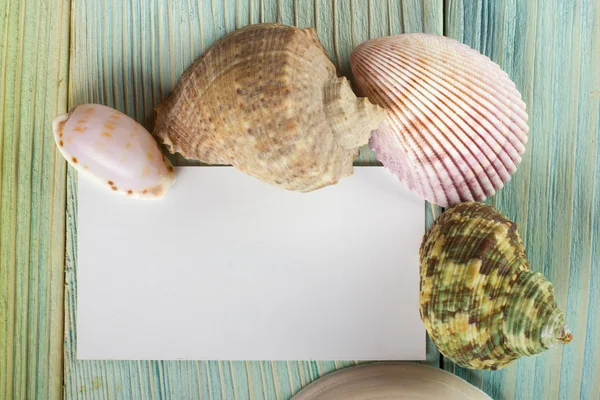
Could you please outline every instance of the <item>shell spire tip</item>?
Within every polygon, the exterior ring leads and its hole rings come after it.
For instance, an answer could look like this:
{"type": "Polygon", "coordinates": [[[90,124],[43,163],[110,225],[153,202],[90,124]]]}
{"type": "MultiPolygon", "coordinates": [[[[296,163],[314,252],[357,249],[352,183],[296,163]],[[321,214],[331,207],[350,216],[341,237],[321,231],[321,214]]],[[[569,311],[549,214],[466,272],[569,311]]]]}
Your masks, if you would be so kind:
{"type": "Polygon", "coordinates": [[[566,344],[570,343],[573,337],[573,336],[571,332],[566,325],[565,325],[561,331],[561,334],[557,339],[563,343],[561,344],[566,344]]]}

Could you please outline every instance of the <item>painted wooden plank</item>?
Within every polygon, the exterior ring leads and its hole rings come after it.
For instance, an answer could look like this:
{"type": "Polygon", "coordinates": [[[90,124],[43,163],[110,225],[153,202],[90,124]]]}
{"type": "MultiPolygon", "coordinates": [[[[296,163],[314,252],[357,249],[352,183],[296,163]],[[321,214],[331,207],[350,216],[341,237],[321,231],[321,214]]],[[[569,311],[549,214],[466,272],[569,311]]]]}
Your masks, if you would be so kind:
{"type": "Polygon", "coordinates": [[[392,0],[388,0],[388,8],[389,12],[388,17],[388,23],[390,34],[395,35],[400,34],[404,32],[403,21],[402,6],[402,2],[397,2],[392,0]]]}
{"type": "MultiPolygon", "coordinates": [[[[74,2],[73,9],[70,103],[99,102],[119,108],[150,128],[154,117],[152,108],[168,95],[184,69],[217,39],[230,31],[232,26],[239,28],[251,22],[284,22],[305,27],[314,26],[326,50],[333,60],[348,70],[348,57],[354,46],[360,43],[351,35],[356,29],[353,19],[357,12],[366,17],[366,23],[359,28],[362,40],[388,33],[393,25],[396,34],[403,30],[395,21],[404,21],[416,27],[428,26],[441,32],[442,22],[441,1],[418,6],[419,12],[393,15],[394,10],[400,11],[403,7],[401,0],[352,0],[352,14],[349,2],[334,0],[217,0],[207,1],[181,0],[168,2],[134,0],[126,5],[113,0],[105,2],[74,2]],[[425,9],[429,10],[426,23],[422,21],[425,9]]],[[[68,170],[67,259],[65,305],[65,397],[71,398],[100,399],[104,398],[143,399],[173,398],[234,399],[287,398],[313,380],[336,369],[354,365],[354,361],[338,362],[312,361],[265,362],[245,361],[218,362],[214,361],[76,361],[76,212],[77,208],[75,171],[68,170]]],[[[428,362],[437,366],[440,354],[428,343],[428,362]]],[[[374,163],[374,154],[366,152],[361,163],[374,163]]],[[[174,157],[175,162],[182,164],[185,160],[174,157]]],[[[414,8],[420,2],[411,1],[414,8]]],[[[431,208],[428,213],[431,222],[431,208]]]]}
{"type": "MultiPolygon", "coordinates": [[[[389,3],[384,1],[370,0],[368,3],[368,18],[369,38],[371,39],[390,35],[390,25],[388,20],[389,12],[389,3]]],[[[359,45],[362,41],[355,44],[359,45]]]]}
{"type": "Polygon", "coordinates": [[[334,62],[342,75],[347,76],[351,75],[350,66],[350,55],[353,49],[352,38],[352,32],[353,28],[352,19],[352,15],[359,14],[366,15],[368,11],[367,7],[368,3],[364,1],[360,1],[334,0],[333,5],[333,27],[334,33],[333,37],[334,47],[334,62]]]}
{"type": "MultiPolygon", "coordinates": [[[[550,163],[548,146],[549,142],[549,133],[552,128],[552,100],[553,94],[551,89],[552,85],[554,37],[554,26],[555,26],[553,5],[549,3],[543,7],[538,3],[530,21],[535,24],[536,38],[544,36],[545,40],[536,40],[533,52],[534,56],[533,67],[535,72],[532,83],[534,96],[529,104],[530,126],[530,143],[528,151],[530,151],[531,167],[529,175],[530,185],[528,198],[529,208],[527,214],[527,223],[524,238],[528,255],[532,261],[532,269],[544,273],[544,254],[550,249],[546,248],[545,236],[538,233],[548,231],[547,211],[550,206],[547,195],[548,187],[548,177],[545,167],[550,163]]],[[[516,392],[530,397],[534,396],[537,358],[526,358],[518,362],[516,366],[516,373],[520,378],[516,383],[516,392]]]]}
{"type": "Polygon", "coordinates": [[[294,21],[292,25],[302,28],[316,27],[316,15],[314,5],[314,0],[296,0],[293,2],[294,10],[294,21]]]}
{"type": "Polygon", "coordinates": [[[579,64],[578,74],[574,76],[572,85],[577,85],[578,93],[574,95],[573,127],[566,132],[576,136],[574,164],[572,223],[568,277],[567,322],[577,336],[572,344],[563,348],[560,376],[559,398],[593,398],[594,393],[598,396],[600,392],[600,384],[588,372],[600,374],[600,344],[598,338],[600,334],[598,300],[599,287],[593,285],[593,275],[600,276],[599,261],[593,259],[594,247],[598,248],[600,215],[598,211],[600,179],[598,168],[594,168],[600,161],[598,146],[600,142],[599,123],[600,93],[594,93],[600,86],[600,74],[589,71],[589,65],[600,65],[600,36],[597,29],[600,23],[600,7],[597,3],[585,2],[576,11],[578,15],[573,16],[579,26],[574,33],[573,43],[581,42],[576,58],[579,64]],[[587,354],[595,355],[595,358],[586,358],[587,354]],[[596,341],[589,341],[591,337],[596,337],[596,341]]]}
{"type": "Polygon", "coordinates": [[[570,345],[551,350],[539,356],[522,359],[504,370],[484,373],[465,370],[446,362],[445,367],[482,388],[494,398],[511,399],[593,398],[599,394],[597,380],[589,378],[588,371],[598,372],[599,357],[598,344],[589,340],[598,337],[597,311],[591,302],[599,297],[594,287],[598,269],[594,267],[594,250],[597,246],[598,209],[596,196],[598,181],[594,166],[598,161],[598,98],[592,94],[600,86],[597,74],[590,73],[588,67],[598,60],[600,35],[598,31],[598,3],[593,1],[524,2],[504,0],[476,2],[451,1],[446,3],[446,34],[474,47],[500,64],[515,82],[528,106],[530,131],[530,141],[522,163],[513,178],[491,201],[518,223],[533,269],[544,273],[555,284],[555,293],[560,306],[567,311],[567,321],[574,331],[575,338],[570,345]]]}
{"type": "Polygon", "coordinates": [[[331,0],[317,0],[316,6],[314,8],[314,13],[315,25],[321,42],[330,59],[334,62],[336,61],[335,54],[334,44],[335,36],[335,18],[333,4],[335,3],[331,0]]]}
{"type": "MultiPolygon", "coordinates": [[[[591,237],[592,247],[591,272],[589,285],[589,297],[587,315],[587,323],[584,348],[583,365],[584,367],[582,372],[580,394],[580,399],[587,399],[597,395],[600,391],[600,361],[600,346],[598,339],[598,332],[600,332],[600,229],[600,179],[596,176],[593,201],[594,209],[593,208],[594,217],[592,220],[592,233],[591,237]]],[[[597,153],[595,169],[597,174],[600,169],[600,139],[596,141],[597,149],[597,153]]],[[[598,118],[599,112],[596,112],[596,116],[592,120],[598,118]]],[[[600,51],[595,51],[596,58],[600,51]]],[[[598,49],[596,40],[594,48],[598,49]]],[[[600,106],[596,105],[596,110],[600,109],[600,106]]],[[[598,104],[598,97],[594,101],[598,104]]],[[[594,92],[593,89],[590,94],[594,92]]]]}
{"type": "Polygon", "coordinates": [[[416,0],[403,0],[401,3],[403,20],[402,18],[403,27],[402,31],[406,33],[416,32],[420,32],[424,30],[424,24],[422,18],[412,18],[412,16],[417,15],[423,16],[423,2],[416,0]]]}
{"type": "Polygon", "coordinates": [[[279,16],[278,21],[285,25],[295,25],[295,18],[294,20],[295,8],[294,3],[289,1],[284,1],[278,0],[278,10],[279,16]]]}
{"type": "Polygon", "coordinates": [[[0,179],[0,399],[40,398],[57,399],[61,397],[62,375],[62,338],[64,249],[65,165],[55,148],[50,122],[56,114],[66,111],[67,103],[69,23],[69,1],[57,1],[2,2],[0,17],[0,179]]]}

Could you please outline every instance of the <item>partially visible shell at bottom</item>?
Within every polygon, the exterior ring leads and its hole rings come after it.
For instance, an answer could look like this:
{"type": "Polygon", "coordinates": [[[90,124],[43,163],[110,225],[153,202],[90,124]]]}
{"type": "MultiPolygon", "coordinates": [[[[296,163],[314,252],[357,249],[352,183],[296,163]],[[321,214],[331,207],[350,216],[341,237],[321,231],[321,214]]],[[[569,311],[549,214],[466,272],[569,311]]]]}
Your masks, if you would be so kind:
{"type": "Polygon", "coordinates": [[[418,399],[469,400],[491,400],[489,396],[474,386],[447,371],[429,366],[410,363],[374,363],[360,365],[347,368],[334,372],[323,377],[310,384],[293,397],[292,400],[337,400],[348,399],[357,400],[388,399],[418,399]]]}

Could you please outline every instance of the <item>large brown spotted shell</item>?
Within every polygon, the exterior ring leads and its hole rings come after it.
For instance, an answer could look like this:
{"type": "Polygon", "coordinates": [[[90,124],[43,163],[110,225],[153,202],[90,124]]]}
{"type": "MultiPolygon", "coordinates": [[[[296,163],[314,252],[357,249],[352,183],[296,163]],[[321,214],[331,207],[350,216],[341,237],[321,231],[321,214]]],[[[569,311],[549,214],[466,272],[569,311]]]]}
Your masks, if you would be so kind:
{"type": "Polygon", "coordinates": [[[267,182],[287,189],[306,192],[338,182],[341,177],[351,175],[353,171],[352,162],[359,152],[359,147],[367,143],[371,134],[385,118],[384,111],[367,100],[356,98],[346,79],[337,77],[335,68],[322,48],[314,29],[302,29],[274,24],[260,24],[246,27],[230,34],[217,42],[185,72],[172,95],[157,108],[157,120],[153,134],[172,152],[179,152],[185,157],[213,164],[231,164],[240,170],[267,182]]]}
{"type": "Polygon", "coordinates": [[[422,319],[431,338],[441,353],[463,367],[478,369],[497,369],[502,368],[521,356],[538,354],[558,344],[568,344],[572,336],[565,323],[565,316],[557,307],[552,284],[539,273],[531,271],[516,225],[493,207],[481,203],[467,202],[458,205],[442,214],[425,235],[420,250],[420,310],[422,319]]]}

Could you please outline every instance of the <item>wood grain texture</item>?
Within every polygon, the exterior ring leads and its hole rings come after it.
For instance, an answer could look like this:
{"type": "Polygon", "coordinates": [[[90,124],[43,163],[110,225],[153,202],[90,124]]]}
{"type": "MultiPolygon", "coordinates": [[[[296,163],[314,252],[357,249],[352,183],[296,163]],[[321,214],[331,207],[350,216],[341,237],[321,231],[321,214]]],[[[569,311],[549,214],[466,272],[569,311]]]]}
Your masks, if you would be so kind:
{"type": "MultiPolygon", "coordinates": [[[[72,11],[71,58],[69,82],[69,105],[87,102],[97,102],[117,108],[151,128],[153,123],[153,107],[170,93],[184,70],[217,39],[234,30],[250,23],[277,22],[304,27],[315,27],[328,54],[342,72],[349,73],[349,54],[355,46],[369,38],[403,32],[406,26],[419,31],[442,32],[442,1],[418,0],[180,0],[170,2],[135,0],[125,1],[107,0],[103,2],[74,2],[72,11]]],[[[81,399],[259,399],[288,398],[308,383],[329,372],[351,365],[356,362],[308,361],[259,362],[251,361],[77,361],[76,356],[76,219],[77,205],[75,172],[69,168],[68,177],[66,289],[65,294],[65,397],[81,399]]],[[[439,365],[439,354],[428,341],[427,364],[439,365]]],[[[356,163],[371,164],[375,162],[374,154],[365,147],[356,163]]],[[[180,165],[189,163],[181,157],[173,157],[174,162],[180,165]]],[[[431,222],[431,208],[428,207],[427,220],[431,222]]]]}
{"type": "Polygon", "coordinates": [[[58,113],[66,111],[67,99],[69,31],[69,0],[47,1],[0,1],[0,156],[0,399],[57,399],[61,397],[63,348],[63,295],[65,228],[65,204],[66,164],[55,148],[51,127],[52,118],[58,113]]]}
{"type": "MultiPolygon", "coordinates": [[[[421,30],[453,36],[497,60],[515,81],[528,105],[531,130],[529,148],[515,177],[490,201],[518,222],[533,268],[544,273],[555,283],[557,298],[576,337],[570,345],[519,361],[505,370],[494,372],[466,371],[443,359],[444,366],[498,399],[597,399],[600,392],[600,196],[600,73],[600,4],[594,0],[517,1],[415,0],[210,0],[73,2],[72,14],[69,0],[25,1],[4,0],[0,2],[0,57],[0,169],[0,398],[61,398],[64,239],[65,215],[65,163],[56,154],[49,126],[53,116],[67,109],[67,66],[70,59],[69,104],[93,101],[117,107],[151,128],[153,119],[152,108],[168,95],[186,67],[216,39],[249,23],[274,21],[306,27],[315,26],[326,50],[342,72],[349,72],[348,56],[354,46],[372,37],[421,30]]],[[[217,398],[287,398],[314,379],[355,362],[308,362],[76,361],[76,189],[74,171],[69,170],[68,189],[64,346],[64,397],[80,399],[217,398]]],[[[427,363],[438,365],[441,359],[429,342],[427,363]]],[[[358,163],[373,163],[373,154],[365,147],[358,163]]],[[[439,209],[427,208],[427,223],[439,209]]]]}
{"type": "Polygon", "coordinates": [[[551,350],[539,356],[522,359],[505,369],[497,372],[467,371],[446,361],[444,367],[483,389],[495,399],[598,399],[600,392],[599,380],[591,376],[600,377],[599,272],[600,180],[598,174],[600,159],[599,143],[600,77],[596,68],[600,63],[600,4],[595,0],[522,1],[510,0],[477,2],[449,0],[445,2],[445,34],[474,47],[500,64],[515,82],[528,106],[530,133],[530,141],[522,163],[511,181],[490,201],[518,223],[533,269],[543,273],[554,283],[556,297],[560,307],[566,311],[567,323],[573,331],[574,339],[569,345],[551,350]]]}

